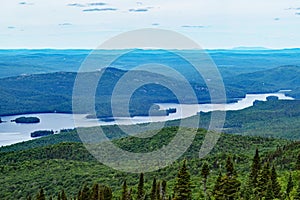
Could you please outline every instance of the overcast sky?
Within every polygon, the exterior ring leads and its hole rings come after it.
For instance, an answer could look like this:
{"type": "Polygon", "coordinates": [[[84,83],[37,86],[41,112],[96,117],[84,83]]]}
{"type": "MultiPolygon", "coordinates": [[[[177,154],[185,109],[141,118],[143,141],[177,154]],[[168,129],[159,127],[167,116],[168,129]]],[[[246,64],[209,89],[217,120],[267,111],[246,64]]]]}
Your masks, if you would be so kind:
{"type": "Polygon", "coordinates": [[[1,0],[0,13],[0,48],[96,48],[104,41],[120,33],[131,30],[143,28],[161,28],[176,31],[185,35],[197,42],[204,48],[208,49],[221,48],[229,48],[241,46],[256,46],[272,48],[289,48],[300,47],[300,0],[179,0],[112,0],[108,1],[74,0],[1,0]]]}

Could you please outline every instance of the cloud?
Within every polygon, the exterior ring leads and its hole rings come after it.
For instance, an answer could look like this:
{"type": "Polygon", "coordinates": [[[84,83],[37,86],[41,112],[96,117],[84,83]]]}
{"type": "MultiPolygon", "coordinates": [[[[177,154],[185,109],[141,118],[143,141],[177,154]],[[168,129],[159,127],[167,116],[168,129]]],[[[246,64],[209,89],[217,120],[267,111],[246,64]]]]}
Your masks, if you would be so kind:
{"type": "Polygon", "coordinates": [[[138,9],[129,9],[129,12],[146,12],[150,10],[147,8],[140,8],[138,9]]]}
{"type": "Polygon", "coordinates": [[[17,27],[11,26],[6,27],[9,29],[15,29],[17,27]]]}
{"type": "Polygon", "coordinates": [[[295,15],[300,15],[300,12],[296,12],[295,15]]]}
{"type": "Polygon", "coordinates": [[[274,18],[275,21],[279,21],[281,19],[279,18],[274,18]]]}
{"type": "Polygon", "coordinates": [[[57,25],[61,26],[71,26],[73,24],[69,23],[62,23],[57,25]]]}
{"type": "Polygon", "coordinates": [[[83,4],[73,3],[71,4],[67,4],[67,6],[76,7],[85,7],[87,6],[83,4]]]}
{"type": "Polygon", "coordinates": [[[84,9],[83,12],[94,12],[109,11],[115,11],[118,9],[114,8],[94,8],[90,9],[84,9]]]}
{"type": "Polygon", "coordinates": [[[85,4],[75,3],[67,4],[67,6],[76,7],[86,7],[97,6],[101,6],[108,5],[106,3],[102,2],[93,2],[85,4]]]}
{"type": "Polygon", "coordinates": [[[89,3],[86,5],[91,6],[103,6],[108,4],[101,2],[95,2],[93,3],[89,3]]]}
{"type": "Polygon", "coordinates": [[[180,27],[185,28],[207,28],[207,26],[197,25],[183,25],[180,27]]]}
{"type": "Polygon", "coordinates": [[[19,2],[19,5],[35,5],[33,3],[29,3],[24,1],[23,2],[19,2]]]}
{"type": "Polygon", "coordinates": [[[152,26],[159,26],[161,24],[157,23],[153,23],[152,26]]]}
{"type": "Polygon", "coordinates": [[[284,10],[300,10],[300,7],[294,8],[295,7],[291,7],[284,10]]]}

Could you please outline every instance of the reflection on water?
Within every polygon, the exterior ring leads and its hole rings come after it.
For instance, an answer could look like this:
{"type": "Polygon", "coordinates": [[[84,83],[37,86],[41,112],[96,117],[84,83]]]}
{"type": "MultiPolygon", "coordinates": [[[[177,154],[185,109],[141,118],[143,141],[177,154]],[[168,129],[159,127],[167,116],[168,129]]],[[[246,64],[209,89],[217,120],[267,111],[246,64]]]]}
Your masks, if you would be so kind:
{"type": "Polygon", "coordinates": [[[283,92],[285,91],[281,91],[277,93],[261,94],[247,94],[245,98],[241,99],[237,103],[221,104],[166,104],[168,103],[158,104],[163,111],[169,108],[175,108],[177,109],[176,113],[173,113],[168,116],[148,116],[128,118],[117,118],[113,121],[99,121],[96,119],[87,119],[85,114],[74,114],[76,115],[68,114],[51,113],[37,114],[32,114],[9,116],[0,117],[5,123],[0,123],[0,146],[12,144],[32,139],[30,133],[37,130],[53,130],[57,132],[62,129],[68,129],[76,127],[90,127],[100,125],[111,125],[115,124],[126,125],[151,122],[158,122],[186,118],[195,115],[199,112],[208,112],[218,110],[228,111],[231,110],[240,110],[252,106],[255,100],[265,101],[268,96],[277,96],[279,99],[292,100],[294,99],[286,96],[283,92]],[[9,121],[21,116],[34,116],[40,118],[41,122],[38,124],[18,124],[9,121]]]}

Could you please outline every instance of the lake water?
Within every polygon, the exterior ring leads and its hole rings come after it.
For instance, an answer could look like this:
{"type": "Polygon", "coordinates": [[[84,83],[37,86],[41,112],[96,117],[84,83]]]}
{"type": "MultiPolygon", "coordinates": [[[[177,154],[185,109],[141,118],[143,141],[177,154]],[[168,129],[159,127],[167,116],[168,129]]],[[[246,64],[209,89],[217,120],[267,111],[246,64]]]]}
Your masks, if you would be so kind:
{"type": "Polygon", "coordinates": [[[258,100],[262,101],[266,101],[266,98],[270,96],[276,96],[282,100],[293,100],[293,98],[285,96],[284,91],[277,92],[279,93],[259,94],[247,94],[245,98],[239,100],[236,103],[222,104],[158,104],[162,110],[170,108],[176,108],[178,112],[173,113],[168,116],[150,116],[127,118],[115,118],[115,121],[106,122],[95,119],[87,119],[85,114],[74,114],[76,115],[68,114],[51,113],[37,114],[29,114],[10,116],[2,116],[1,119],[6,122],[0,124],[0,146],[8,145],[24,141],[31,140],[30,133],[37,130],[53,130],[57,132],[62,129],[69,129],[77,127],[89,127],[101,125],[111,125],[115,124],[126,125],[153,122],[161,122],[171,120],[186,118],[195,115],[199,112],[208,112],[218,110],[228,111],[231,110],[239,110],[253,106],[254,101],[258,100]],[[22,116],[34,116],[39,118],[41,122],[37,124],[17,124],[10,121],[22,116]],[[74,119],[76,123],[75,126],[74,119]]]}

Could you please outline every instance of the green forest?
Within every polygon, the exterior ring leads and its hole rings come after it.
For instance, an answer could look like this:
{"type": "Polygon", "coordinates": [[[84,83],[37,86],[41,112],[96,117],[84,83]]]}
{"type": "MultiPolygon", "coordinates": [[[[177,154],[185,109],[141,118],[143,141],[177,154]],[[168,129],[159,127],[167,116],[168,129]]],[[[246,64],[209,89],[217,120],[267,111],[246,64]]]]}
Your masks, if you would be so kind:
{"type": "MultiPolygon", "coordinates": [[[[62,142],[57,140],[53,145],[52,135],[34,141],[41,143],[39,147],[30,147],[32,141],[0,148],[0,199],[147,199],[151,200],[166,199],[186,200],[191,199],[292,199],[299,199],[300,161],[300,142],[281,139],[223,134],[214,148],[206,158],[198,159],[198,151],[207,132],[205,129],[198,129],[194,142],[181,158],[166,168],[153,172],[142,174],[133,174],[116,171],[98,162],[85,148],[81,142],[62,142]]],[[[128,137],[112,140],[115,144],[123,149],[134,152],[143,152],[150,149],[155,150],[168,143],[176,134],[178,127],[169,127],[161,130],[158,134],[151,138],[141,139],[134,137],[128,137]]],[[[63,132],[65,138],[75,138],[76,130],[63,132]]],[[[186,128],[186,133],[189,133],[190,128],[186,128]]]]}

